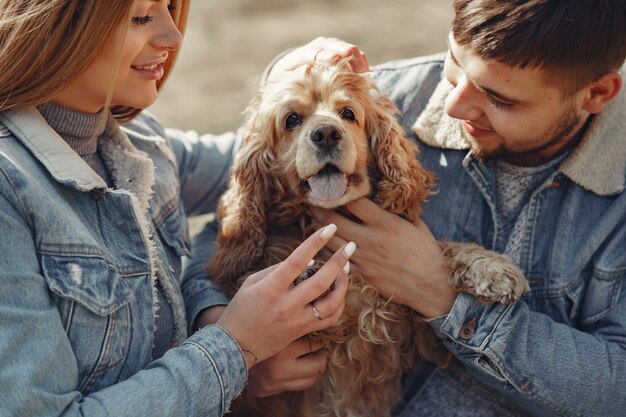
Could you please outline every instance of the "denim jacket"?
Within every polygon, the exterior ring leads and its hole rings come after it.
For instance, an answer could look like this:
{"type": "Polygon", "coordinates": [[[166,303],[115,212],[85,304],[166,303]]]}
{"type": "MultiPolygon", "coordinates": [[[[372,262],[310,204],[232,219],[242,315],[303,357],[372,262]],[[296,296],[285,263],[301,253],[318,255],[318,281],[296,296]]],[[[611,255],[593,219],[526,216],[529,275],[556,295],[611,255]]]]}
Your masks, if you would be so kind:
{"type": "Polygon", "coordinates": [[[215,303],[209,281],[195,278],[181,283],[181,257],[190,253],[186,215],[212,211],[226,184],[228,170],[239,139],[233,134],[216,137],[165,130],[145,112],[120,130],[112,119],[106,125],[114,138],[100,144],[102,155],[116,186],[110,188],[48,125],[35,108],[8,110],[0,113],[0,416],[222,416],[233,397],[242,390],[247,373],[243,356],[236,342],[220,327],[208,326],[188,338],[187,316],[190,322],[201,309],[215,303]],[[177,345],[157,360],[152,360],[157,279],[173,311],[177,345]]]}
{"type": "MultiPolygon", "coordinates": [[[[502,394],[512,403],[536,416],[624,416],[626,408],[626,221],[626,91],[622,90],[616,99],[592,120],[582,141],[561,164],[556,172],[531,195],[519,266],[529,281],[532,290],[515,304],[484,305],[468,294],[459,295],[450,313],[429,322],[443,342],[474,378],[502,394]]],[[[499,231],[495,213],[494,162],[481,162],[473,157],[458,121],[446,115],[443,103],[452,86],[442,77],[443,55],[393,62],[374,68],[373,74],[383,92],[389,94],[399,107],[401,123],[421,148],[420,160],[438,177],[437,191],[423,207],[423,218],[438,239],[450,241],[471,241],[493,250],[499,231]]]]}

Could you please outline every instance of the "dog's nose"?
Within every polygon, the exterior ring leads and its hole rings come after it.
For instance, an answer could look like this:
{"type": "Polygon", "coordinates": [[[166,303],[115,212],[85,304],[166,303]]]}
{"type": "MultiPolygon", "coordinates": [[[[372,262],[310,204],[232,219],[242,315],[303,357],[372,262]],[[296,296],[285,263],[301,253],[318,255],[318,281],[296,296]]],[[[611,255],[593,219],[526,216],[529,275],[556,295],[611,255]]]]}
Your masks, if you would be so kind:
{"type": "Polygon", "coordinates": [[[326,125],[321,125],[314,129],[311,134],[310,137],[313,143],[320,148],[328,150],[334,148],[337,144],[337,142],[341,139],[342,135],[337,127],[329,124],[324,124],[326,125]]]}

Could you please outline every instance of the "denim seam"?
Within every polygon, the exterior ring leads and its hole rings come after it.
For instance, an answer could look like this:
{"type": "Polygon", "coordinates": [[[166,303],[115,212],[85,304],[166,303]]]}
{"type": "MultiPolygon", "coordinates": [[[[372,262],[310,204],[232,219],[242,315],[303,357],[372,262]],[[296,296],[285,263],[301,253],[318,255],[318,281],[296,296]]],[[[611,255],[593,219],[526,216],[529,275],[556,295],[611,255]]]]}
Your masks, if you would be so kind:
{"type": "Polygon", "coordinates": [[[152,216],[152,222],[157,229],[162,225],[165,219],[175,211],[178,207],[179,198],[175,196],[162,204],[160,209],[158,213],[154,216],[152,216]]]}
{"type": "Polygon", "coordinates": [[[92,388],[96,385],[103,371],[108,366],[102,366],[107,362],[110,355],[110,341],[111,329],[115,330],[114,320],[112,314],[106,317],[107,322],[106,331],[104,337],[103,346],[93,367],[86,373],[78,375],[81,377],[87,375],[88,377],[79,390],[81,393],[90,392],[92,388]]]}
{"type": "Polygon", "coordinates": [[[226,410],[225,397],[225,390],[223,380],[218,368],[215,362],[207,350],[201,345],[194,341],[188,340],[183,344],[188,344],[192,345],[196,347],[204,354],[211,364],[214,370],[216,375],[219,382],[221,394],[221,408],[219,414],[220,415],[224,414],[226,410]]]}
{"type": "Polygon", "coordinates": [[[32,231],[34,230],[34,226],[31,221],[30,217],[27,215],[27,211],[24,202],[20,196],[17,192],[17,186],[13,182],[10,177],[1,165],[0,170],[10,185],[11,186],[11,190],[15,196],[20,206],[22,216],[27,222],[30,228],[31,234],[32,236],[32,231]]]}
{"type": "Polygon", "coordinates": [[[504,318],[505,315],[510,311],[514,304],[509,303],[501,312],[496,319],[492,325],[490,330],[483,340],[479,348],[482,352],[485,352],[488,344],[492,339],[495,332],[497,328],[504,318]]]}

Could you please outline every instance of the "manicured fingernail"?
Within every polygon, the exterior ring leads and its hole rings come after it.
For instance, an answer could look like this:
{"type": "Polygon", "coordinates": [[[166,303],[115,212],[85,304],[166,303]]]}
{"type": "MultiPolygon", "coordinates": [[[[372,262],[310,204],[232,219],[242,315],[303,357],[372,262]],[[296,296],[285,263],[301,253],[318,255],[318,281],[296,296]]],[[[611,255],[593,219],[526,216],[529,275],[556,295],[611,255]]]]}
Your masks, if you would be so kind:
{"type": "Polygon", "coordinates": [[[332,224],[327,225],[322,231],[320,235],[323,239],[327,240],[331,238],[333,236],[337,229],[336,225],[331,223],[332,224]]]}
{"type": "Polygon", "coordinates": [[[310,267],[314,265],[315,264],[315,260],[312,259],[308,264],[307,267],[310,267]]]}
{"type": "Polygon", "coordinates": [[[345,246],[344,251],[344,255],[349,258],[354,252],[356,248],[356,244],[354,242],[350,242],[345,246]]]}
{"type": "Polygon", "coordinates": [[[348,274],[350,270],[350,263],[349,261],[344,265],[343,270],[346,274],[348,274]]]}

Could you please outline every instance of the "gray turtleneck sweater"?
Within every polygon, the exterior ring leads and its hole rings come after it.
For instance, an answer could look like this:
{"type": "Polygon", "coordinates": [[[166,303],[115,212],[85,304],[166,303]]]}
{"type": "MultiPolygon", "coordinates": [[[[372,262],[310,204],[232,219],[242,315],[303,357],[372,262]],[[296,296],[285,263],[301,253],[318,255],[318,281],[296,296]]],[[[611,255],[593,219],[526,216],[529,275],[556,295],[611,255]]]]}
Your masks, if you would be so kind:
{"type": "MultiPolygon", "coordinates": [[[[108,186],[113,188],[114,184],[109,171],[98,150],[98,141],[107,140],[107,136],[103,134],[106,125],[103,111],[96,114],[90,114],[74,111],[49,102],[38,106],[38,110],[46,121],[66,142],[100,177],[104,179],[108,186]]],[[[155,325],[156,329],[152,354],[153,359],[159,358],[173,345],[174,337],[174,321],[172,309],[165,296],[161,284],[157,283],[159,305],[155,325]]]]}

